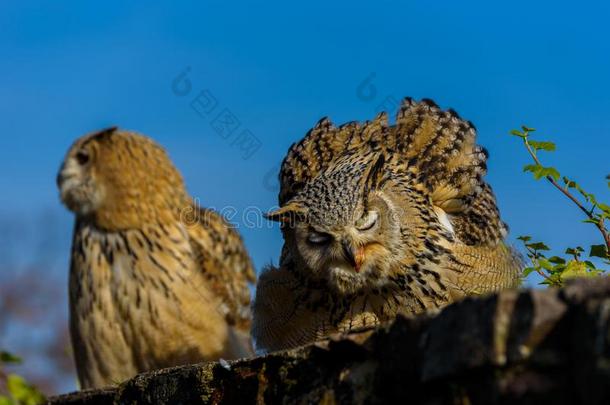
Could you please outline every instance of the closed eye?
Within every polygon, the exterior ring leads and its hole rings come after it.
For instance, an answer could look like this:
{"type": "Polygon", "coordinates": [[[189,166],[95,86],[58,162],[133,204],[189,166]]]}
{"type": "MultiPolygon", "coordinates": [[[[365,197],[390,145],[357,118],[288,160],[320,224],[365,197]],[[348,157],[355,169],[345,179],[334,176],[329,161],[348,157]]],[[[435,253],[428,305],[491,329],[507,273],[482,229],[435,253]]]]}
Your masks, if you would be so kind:
{"type": "Polygon", "coordinates": [[[377,223],[378,217],[378,212],[373,210],[366,212],[364,216],[358,220],[355,225],[358,230],[361,231],[366,231],[371,229],[377,223]]]}
{"type": "Polygon", "coordinates": [[[314,230],[310,231],[307,237],[307,241],[311,244],[316,245],[324,245],[330,242],[331,238],[333,238],[329,234],[321,232],[313,231],[314,230]]]}

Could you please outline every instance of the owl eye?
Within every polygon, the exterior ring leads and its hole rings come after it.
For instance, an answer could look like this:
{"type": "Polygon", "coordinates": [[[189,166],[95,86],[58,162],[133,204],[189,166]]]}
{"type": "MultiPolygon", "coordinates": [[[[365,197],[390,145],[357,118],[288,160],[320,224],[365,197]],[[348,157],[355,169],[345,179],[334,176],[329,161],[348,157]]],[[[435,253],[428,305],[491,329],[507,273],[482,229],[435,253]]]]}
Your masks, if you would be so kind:
{"type": "Polygon", "coordinates": [[[376,224],[378,219],[378,212],[373,210],[366,213],[357,221],[355,225],[358,230],[363,231],[370,230],[376,224]]]}
{"type": "Polygon", "coordinates": [[[90,158],[89,153],[83,150],[81,150],[75,156],[77,161],[80,165],[84,165],[89,162],[90,158]]]}
{"type": "Polygon", "coordinates": [[[312,244],[317,245],[323,245],[328,243],[331,239],[331,235],[325,233],[314,231],[310,231],[307,237],[307,241],[312,244]]]}

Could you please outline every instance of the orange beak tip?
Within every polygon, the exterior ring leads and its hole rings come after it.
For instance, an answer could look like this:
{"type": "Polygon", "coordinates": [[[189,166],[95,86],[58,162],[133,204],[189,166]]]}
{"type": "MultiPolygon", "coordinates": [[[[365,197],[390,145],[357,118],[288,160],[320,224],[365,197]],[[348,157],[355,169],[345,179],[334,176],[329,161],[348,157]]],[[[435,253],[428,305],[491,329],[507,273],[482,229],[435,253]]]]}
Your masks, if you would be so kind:
{"type": "Polygon", "coordinates": [[[355,267],[355,271],[358,272],[360,271],[361,266],[365,259],[364,249],[360,248],[359,248],[356,253],[355,260],[356,265],[355,267]]]}

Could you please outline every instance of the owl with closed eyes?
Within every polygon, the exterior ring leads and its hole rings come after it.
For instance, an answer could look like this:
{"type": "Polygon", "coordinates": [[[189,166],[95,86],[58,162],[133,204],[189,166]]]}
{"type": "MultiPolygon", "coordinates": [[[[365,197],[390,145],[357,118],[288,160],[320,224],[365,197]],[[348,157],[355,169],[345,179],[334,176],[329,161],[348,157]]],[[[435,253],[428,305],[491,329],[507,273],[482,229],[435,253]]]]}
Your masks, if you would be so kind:
{"type": "Polygon", "coordinates": [[[300,142],[292,145],[281,166],[280,179],[279,208],[269,213],[267,218],[280,222],[284,240],[279,267],[269,266],[259,279],[254,306],[252,335],[259,351],[271,351],[305,345],[335,333],[343,333],[389,321],[399,314],[414,314],[441,307],[468,295],[481,294],[518,286],[520,281],[521,259],[505,242],[507,227],[500,218],[493,192],[485,180],[487,151],[475,143],[475,127],[452,110],[443,111],[431,100],[415,101],[407,97],[402,103],[394,125],[389,125],[386,112],[379,114],[374,120],[361,124],[353,122],[337,127],[324,117],[300,142]]]}

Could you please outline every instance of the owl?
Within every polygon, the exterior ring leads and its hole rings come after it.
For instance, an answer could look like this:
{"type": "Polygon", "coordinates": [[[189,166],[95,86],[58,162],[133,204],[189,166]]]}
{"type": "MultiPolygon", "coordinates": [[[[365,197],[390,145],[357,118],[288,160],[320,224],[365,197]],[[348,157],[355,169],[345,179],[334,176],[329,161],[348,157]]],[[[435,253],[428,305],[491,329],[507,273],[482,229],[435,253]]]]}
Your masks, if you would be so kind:
{"type": "Polygon", "coordinates": [[[57,180],[61,200],[75,215],[69,282],[70,330],[79,382],[84,389],[116,384],[144,371],[206,360],[239,358],[252,354],[249,333],[251,320],[249,286],[255,278],[252,264],[239,235],[221,216],[210,210],[199,208],[187,192],[181,176],[162,147],[147,137],[115,128],[111,128],[79,138],[69,150],[60,169],[57,180]]]}
{"type": "Polygon", "coordinates": [[[336,333],[344,333],[390,321],[398,314],[415,314],[442,307],[459,298],[517,286],[520,282],[521,264],[519,256],[504,241],[508,229],[501,220],[492,189],[483,179],[486,169],[487,151],[475,143],[475,127],[452,110],[442,111],[432,100],[418,102],[406,97],[399,108],[395,125],[389,125],[386,113],[381,113],[372,121],[361,124],[353,122],[336,127],[325,117],[299,142],[291,146],[280,170],[279,208],[269,213],[268,218],[281,223],[284,242],[278,267],[270,266],[259,278],[253,310],[253,336],[258,350],[265,352],[303,345],[336,333]]]}

